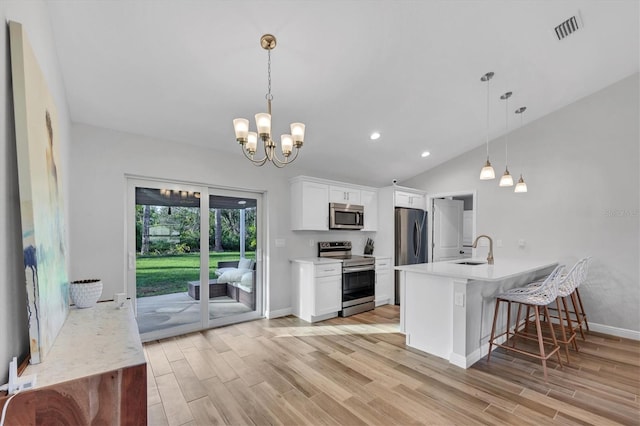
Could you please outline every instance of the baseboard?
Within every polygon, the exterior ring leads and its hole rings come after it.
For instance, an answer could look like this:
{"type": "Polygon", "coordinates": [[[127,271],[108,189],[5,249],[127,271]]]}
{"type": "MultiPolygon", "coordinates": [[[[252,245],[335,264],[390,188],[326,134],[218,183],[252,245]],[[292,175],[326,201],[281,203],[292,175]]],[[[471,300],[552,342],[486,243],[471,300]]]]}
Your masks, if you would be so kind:
{"type": "Polygon", "coordinates": [[[600,324],[589,322],[589,326],[590,330],[600,333],[606,334],[614,336],[634,340],[640,340],[640,331],[636,331],[600,324]]]}
{"type": "Polygon", "coordinates": [[[286,316],[290,315],[294,312],[290,306],[289,308],[281,309],[280,310],[268,311],[265,312],[265,317],[269,319],[272,319],[286,316]]]}

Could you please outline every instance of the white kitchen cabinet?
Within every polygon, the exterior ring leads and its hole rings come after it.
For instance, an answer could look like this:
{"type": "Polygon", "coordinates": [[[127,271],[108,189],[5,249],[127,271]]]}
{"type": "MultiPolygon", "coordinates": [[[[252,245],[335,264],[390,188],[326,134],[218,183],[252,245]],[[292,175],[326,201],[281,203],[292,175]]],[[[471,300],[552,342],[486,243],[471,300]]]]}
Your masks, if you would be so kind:
{"type": "Polygon", "coordinates": [[[375,191],[361,190],[360,195],[361,202],[364,207],[364,226],[363,231],[377,231],[378,221],[378,205],[377,192],[375,191]]]}
{"type": "Polygon", "coordinates": [[[377,188],[353,185],[339,182],[303,176],[299,176],[291,179],[290,183],[291,229],[295,231],[325,231],[329,229],[329,202],[364,205],[364,231],[377,231],[378,213],[377,188]]]}
{"type": "Polygon", "coordinates": [[[467,246],[471,246],[473,243],[473,210],[464,210],[463,213],[463,237],[462,241],[463,245],[467,246]]]}
{"type": "Polygon", "coordinates": [[[394,283],[391,265],[391,257],[385,257],[383,258],[376,258],[375,263],[375,274],[376,278],[375,289],[375,305],[377,306],[394,303],[394,290],[393,285],[394,283]]]}
{"type": "Polygon", "coordinates": [[[352,204],[361,205],[361,191],[355,188],[344,186],[329,185],[329,189],[330,193],[329,198],[330,202],[348,204],[352,204]]]}
{"type": "Polygon", "coordinates": [[[315,230],[319,231],[328,230],[329,218],[328,220],[329,204],[329,185],[312,181],[299,180],[291,182],[291,230],[315,230]]]}
{"type": "Polygon", "coordinates": [[[293,260],[292,265],[293,301],[294,315],[308,322],[316,322],[337,316],[342,307],[342,265],[341,261],[316,263],[309,261],[301,261],[293,260]]]}
{"type": "Polygon", "coordinates": [[[396,190],[394,196],[394,203],[395,207],[403,207],[419,209],[426,210],[426,196],[425,194],[396,190]]]}

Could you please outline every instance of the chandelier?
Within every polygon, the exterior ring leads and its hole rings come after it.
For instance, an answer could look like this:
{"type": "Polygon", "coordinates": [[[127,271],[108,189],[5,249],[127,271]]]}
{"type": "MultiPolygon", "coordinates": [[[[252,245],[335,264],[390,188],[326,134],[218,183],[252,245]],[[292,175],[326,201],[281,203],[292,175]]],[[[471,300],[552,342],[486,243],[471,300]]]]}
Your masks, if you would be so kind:
{"type": "Polygon", "coordinates": [[[267,103],[267,113],[259,113],[254,116],[258,132],[249,132],[249,120],[242,118],[237,118],[233,120],[234,128],[237,142],[242,146],[242,150],[246,158],[250,160],[255,166],[263,166],[267,161],[271,161],[276,167],[281,168],[288,164],[293,162],[297,157],[300,149],[303,146],[305,127],[304,123],[292,123],[290,126],[291,130],[291,134],[285,134],[281,135],[281,149],[284,159],[280,159],[276,152],[276,144],[271,137],[271,105],[273,98],[271,91],[271,52],[276,46],[276,37],[270,34],[266,34],[261,37],[260,42],[263,49],[267,50],[268,54],[268,90],[265,96],[267,103]],[[260,159],[255,158],[258,141],[259,136],[264,148],[264,157],[260,159]],[[291,156],[294,147],[295,149],[295,155],[291,156]]]}

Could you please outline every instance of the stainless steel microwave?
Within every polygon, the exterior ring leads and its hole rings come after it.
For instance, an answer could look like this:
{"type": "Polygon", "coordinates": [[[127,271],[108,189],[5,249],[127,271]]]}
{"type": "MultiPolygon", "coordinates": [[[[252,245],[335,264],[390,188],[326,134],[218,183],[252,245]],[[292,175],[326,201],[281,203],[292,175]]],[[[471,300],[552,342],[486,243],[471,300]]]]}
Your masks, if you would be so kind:
{"type": "Polygon", "coordinates": [[[364,226],[364,206],[360,205],[333,203],[329,203],[329,229],[356,230],[361,230],[364,226]]]}

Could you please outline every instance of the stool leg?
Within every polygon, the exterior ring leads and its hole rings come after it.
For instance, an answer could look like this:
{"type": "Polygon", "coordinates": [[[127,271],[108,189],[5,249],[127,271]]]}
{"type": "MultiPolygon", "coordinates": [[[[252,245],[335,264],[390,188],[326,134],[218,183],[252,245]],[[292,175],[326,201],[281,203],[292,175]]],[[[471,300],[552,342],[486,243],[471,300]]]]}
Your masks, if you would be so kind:
{"type": "MultiPolygon", "coordinates": [[[[507,314],[507,332],[505,344],[507,345],[509,344],[510,334],[511,314],[511,301],[508,301],[507,314]]],[[[512,339],[512,341],[512,347],[514,344],[512,339]]],[[[515,335],[515,331],[514,329],[514,333],[515,335]]]]}
{"type": "Polygon", "coordinates": [[[543,368],[545,382],[548,381],[547,369],[546,364],[546,359],[543,340],[541,326],[540,322],[539,309],[537,305],[533,306],[534,310],[536,327],[537,333],[540,352],[541,360],[543,368]]]}
{"type": "MultiPolygon", "coordinates": [[[[558,350],[556,350],[556,354],[560,365],[562,368],[562,363],[561,358],[559,353],[559,348],[558,344],[553,327],[552,321],[548,321],[549,327],[550,327],[551,335],[554,345],[558,350]]],[[[544,308],[546,317],[549,317],[549,313],[546,305],[544,308]]]]}
{"type": "Polygon", "coordinates": [[[493,343],[495,336],[495,331],[497,319],[499,311],[500,300],[498,297],[496,300],[495,306],[493,323],[489,343],[489,348],[487,358],[487,362],[489,362],[491,356],[493,343]]]}
{"type": "Polygon", "coordinates": [[[529,305],[527,305],[526,315],[525,322],[525,326],[524,330],[525,334],[527,332],[529,328],[530,316],[531,315],[530,312],[531,306],[529,305]]]}
{"type": "Polygon", "coordinates": [[[585,322],[586,318],[584,318],[580,312],[580,307],[578,302],[576,298],[577,288],[576,289],[571,295],[572,303],[578,324],[579,329],[582,339],[585,340],[585,336],[582,327],[582,323],[585,322]]]}
{"type": "Polygon", "coordinates": [[[584,321],[587,331],[590,331],[586,315],[585,311],[583,307],[582,301],[580,295],[579,290],[576,286],[575,293],[576,293],[580,308],[581,315],[584,321]]]}
{"type": "MultiPolygon", "coordinates": [[[[560,297],[556,298],[556,305],[558,312],[559,323],[560,325],[562,336],[564,342],[568,342],[565,328],[564,324],[564,320],[562,317],[562,310],[560,304],[560,297]]],[[[565,351],[567,359],[567,363],[571,362],[570,361],[569,357],[568,344],[565,344],[565,351]]]]}
{"type": "Polygon", "coordinates": [[[575,328],[573,327],[571,317],[570,319],[570,314],[567,301],[567,297],[563,297],[562,300],[566,317],[567,325],[570,332],[570,337],[568,338],[572,339],[573,345],[576,352],[578,352],[578,348],[575,335],[575,328]]]}

